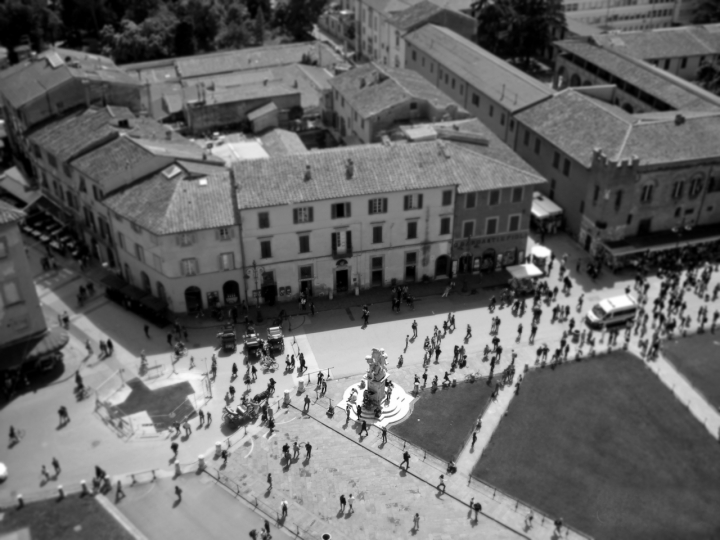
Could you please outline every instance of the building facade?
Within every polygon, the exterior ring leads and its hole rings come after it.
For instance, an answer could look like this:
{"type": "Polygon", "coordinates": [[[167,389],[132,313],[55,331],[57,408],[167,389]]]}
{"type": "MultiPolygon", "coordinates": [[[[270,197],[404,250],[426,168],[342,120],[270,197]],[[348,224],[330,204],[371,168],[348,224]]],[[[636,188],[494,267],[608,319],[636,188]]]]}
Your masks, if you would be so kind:
{"type": "Polygon", "coordinates": [[[636,252],[642,252],[649,248],[674,247],[679,238],[671,232],[693,230],[694,240],[720,235],[720,182],[717,171],[720,154],[713,142],[720,131],[720,115],[716,112],[685,115],[675,112],[636,116],[572,89],[567,89],[548,101],[518,115],[519,129],[514,150],[550,182],[541,190],[563,207],[568,232],[593,254],[601,249],[615,250],[615,246],[623,244],[626,252],[636,246],[636,252]]]}
{"type": "Polygon", "coordinates": [[[656,28],[666,28],[672,26],[675,21],[677,6],[687,0],[563,0],[563,6],[567,17],[577,20],[589,25],[593,25],[610,30],[644,30],[656,28]]]}
{"type": "Polygon", "coordinates": [[[20,221],[25,217],[24,213],[0,200],[0,342],[0,346],[11,345],[47,331],[46,323],[36,291],[32,273],[27,257],[19,226],[20,221]]]}
{"type": "Polygon", "coordinates": [[[360,66],[331,80],[332,94],[325,102],[328,107],[326,112],[343,139],[349,142],[366,144],[380,141],[382,136],[398,125],[410,122],[429,122],[467,118],[469,114],[429,82],[414,71],[383,67],[372,63],[360,66]]]}
{"type": "Polygon", "coordinates": [[[240,302],[243,280],[239,231],[232,204],[232,191],[229,177],[222,167],[208,167],[203,173],[195,172],[186,164],[176,163],[159,172],[108,195],[104,201],[115,236],[122,275],[127,282],[167,303],[169,310],[175,312],[197,312],[220,305],[232,306],[240,302]]]}
{"type": "Polygon", "coordinates": [[[407,35],[405,39],[407,43],[405,66],[421,75],[488,127],[503,141],[508,142],[514,138],[515,124],[512,116],[526,108],[549,98],[553,93],[551,89],[463,37],[445,28],[429,24],[407,35]]]}

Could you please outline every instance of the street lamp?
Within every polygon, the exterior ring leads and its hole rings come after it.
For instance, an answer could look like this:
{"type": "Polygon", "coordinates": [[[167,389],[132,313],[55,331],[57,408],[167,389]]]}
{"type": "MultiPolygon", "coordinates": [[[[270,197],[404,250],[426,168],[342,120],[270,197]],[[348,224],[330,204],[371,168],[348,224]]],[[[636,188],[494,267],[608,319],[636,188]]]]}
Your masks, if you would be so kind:
{"type": "Polygon", "coordinates": [[[259,308],[259,295],[258,280],[258,276],[262,276],[265,272],[263,267],[258,267],[255,260],[253,260],[251,268],[248,268],[245,278],[248,279],[251,277],[254,279],[255,287],[254,291],[254,295],[256,295],[256,306],[258,310],[258,322],[262,321],[259,308]]]}

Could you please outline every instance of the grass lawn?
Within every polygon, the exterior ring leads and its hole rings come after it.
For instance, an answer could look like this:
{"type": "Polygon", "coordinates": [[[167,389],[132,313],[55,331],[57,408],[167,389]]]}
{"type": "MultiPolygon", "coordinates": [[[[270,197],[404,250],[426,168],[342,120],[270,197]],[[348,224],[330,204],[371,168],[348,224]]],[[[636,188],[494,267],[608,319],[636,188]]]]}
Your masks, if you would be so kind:
{"type": "Polygon", "coordinates": [[[627,353],[619,352],[591,360],[565,365],[555,370],[534,370],[525,377],[520,394],[510,405],[509,414],[501,423],[472,474],[554,516],[562,516],[565,522],[600,540],[681,539],[720,538],[720,445],[655,376],[638,359],[627,353]]]}
{"type": "Polygon", "coordinates": [[[678,339],[663,345],[663,352],[667,358],[714,407],[720,408],[720,333],[714,334],[708,332],[686,338],[678,339]]]}
{"type": "Polygon", "coordinates": [[[433,394],[428,388],[421,392],[419,399],[415,401],[413,410],[401,423],[390,425],[389,430],[399,436],[421,447],[446,461],[455,460],[488,402],[493,388],[488,386],[483,379],[472,383],[461,382],[454,388],[440,389],[433,394]]]}
{"type": "MultiPolygon", "coordinates": [[[[14,507],[0,509],[3,517],[0,521],[0,537],[26,528],[30,531],[28,538],[35,540],[63,540],[67,539],[82,540],[132,540],[133,536],[126,532],[104,508],[91,496],[70,495],[59,501],[56,497],[36,502],[27,502],[21,510],[14,507]]],[[[17,538],[26,538],[22,534],[17,538]]]]}

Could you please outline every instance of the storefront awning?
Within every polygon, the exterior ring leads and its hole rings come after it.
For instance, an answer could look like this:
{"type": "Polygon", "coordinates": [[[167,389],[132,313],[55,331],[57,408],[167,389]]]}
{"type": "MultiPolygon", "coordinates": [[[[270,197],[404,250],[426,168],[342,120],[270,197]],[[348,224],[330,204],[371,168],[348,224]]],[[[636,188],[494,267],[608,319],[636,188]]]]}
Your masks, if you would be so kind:
{"type": "Polygon", "coordinates": [[[35,360],[51,354],[60,350],[68,343],[69,339],[68,333],[63,329],[59,327],[55,327],[44,333],[0,350],[0,370],[9,370],[19,368],[23,363],[35,360]]]}
{"type": "Polygon", "coordinates": [[[531,252],[532,256],[536,257],[540,259],[544,259],[550,257],[552,253],[550,249],[544,246],[540,245],[536,245],[532,247],[531,252]]]}
{"type": "Polygon", "coordinates": [[[539,277],[544,275],[543,271],[533,264],[519,264],[521,265],[509,266],[504,269],[510,273],[513,278],[517,279],[532,278],[539,277]]]}
{"type": "Polygon", "coordinates": [[[562,215],[563,211],[557,204],[546,196],[538,192],[534,192],[533,197],[533,201],[531,211],[534,217],[541,220],[556,216],[562,215]]]}
{"type": "Polygon", "coordinates": [[[608,241],[602,242],[605,248],[613,257],[620,257],[640,254],[648,251],[653,252],[662,251],[720,240],[720,223],[706,226],[698,226],[688,231],[684,231],[680,234],[671,231],[667,231],[641,236],[627,238],[621,241],[613,242],[608,241]]]}

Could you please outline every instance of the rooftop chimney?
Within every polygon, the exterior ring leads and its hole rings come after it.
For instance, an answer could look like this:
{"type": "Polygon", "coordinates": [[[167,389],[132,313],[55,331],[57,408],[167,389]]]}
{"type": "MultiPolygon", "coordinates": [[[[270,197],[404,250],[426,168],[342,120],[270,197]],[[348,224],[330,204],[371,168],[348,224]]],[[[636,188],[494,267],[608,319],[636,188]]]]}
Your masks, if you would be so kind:
{"type": "Polygon", "coordinates": [[[346,178],[349,180],[353,178],[354,174],[354,164],[352,159],[348,158],[346,164],[346,178]]]}
{"type": "Polygon", "coordinates": [[[682,114],[677,114],[675,118],[675,125],[680,125],[684,124],[686,119],[685,118],[682,114]]]}
{"type": "Polygon", "coordinates": [[[170,130],[166,130],[165,135],[166,140],[170,141],[171,139],[172,141],[172,131],[170,130]]]}
{"type": "Polygon", "coordinates": [[[306,182],[311,180],[312,179],[311,168],[310,164],[306,164],[306,169],[304,175],[304,181],[306,182]]]}

